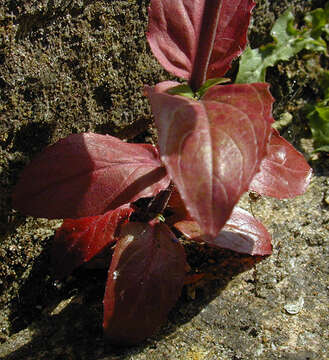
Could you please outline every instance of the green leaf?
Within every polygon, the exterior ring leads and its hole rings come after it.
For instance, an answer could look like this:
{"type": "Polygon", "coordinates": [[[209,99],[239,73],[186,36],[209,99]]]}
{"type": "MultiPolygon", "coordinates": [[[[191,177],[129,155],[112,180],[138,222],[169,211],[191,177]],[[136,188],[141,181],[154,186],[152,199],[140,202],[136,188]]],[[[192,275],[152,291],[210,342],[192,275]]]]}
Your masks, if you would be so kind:
{"type": "Polygon", "coordinates": [[[171,88],[168,90],[167,91],[168,94],[175,95],[179,95],[194,99],[195,99],[195,96],[193,91],[189,85],[187,84],[182,84],[171,88]]]}
{"type": "Polygon", "coordinates": [[[329,100],[329,71],[325,71],[322,76],[322,77],[320,85],[323,90],[324,94],[324,100],[329,100]]]}
{"type": "Polygon", "coordinates": [[[324,99],[315,105],[308,105],[304,108],[308,112],[307,119],[309,120],[309,124],[314,140],[314,144],[316,148],[314,152],[329,152],[329,71],[324,71],[321,78],[320,82],[320,86],[323,91],[324,99]]]}
{"type": "Polygon", "coordinates": [[[326,146],[322,146],[314,150],[314,152],[329,152],[329,145],[324,145],[326,146]]]}
{"type": "Polygon", "coordinates": [[[197,90],[196,94],[198,98],[200,98],[205,94],[208,89],[216,85],[228,82],[231,80],[228,78],[224,78],[218,77],[220,78],[213,78],[209,79],[197,90]]]}
{"type": "Polygon", "coordinates": [[[231,80],[228,78],[224,78],[218,77],[220,78],[215,78],[209,79],[194,93],[190,86],[186,83],[178,85],[167,90],[167,93],[173,95],[178,95],[193,99],[200,98],[204,95],[207,90],[212,87],[219,84],[228,82],[231,80]]]}
{"type": "Polygon", "coordinates": [[[325,5],[325,9],[321,8],[316,9],[305,16],[305,20],[309,27],[312,27],[312,35],[315,39],[316,38],[320,37],[323,31],[329,34],[329,25],[328,21],[329,17],[329,2],[325,5]]]}
{"type": "Polygon", "coordinates": [[[315,147],[316,147],[315,151],[329,151],[329,106],[315,106],[313,111],[308,114],[307,116],[311,130],[314,140],[315,147]]]}
{"type": "Polygon", "coordinates": [[[300,30],[296,29],[293,25],[295,19],[293,14],[290,9],[283,13],[277,20],[273,27],[271,32],[274,42],[263,46],[257,49],[247,48],[240,58],[240,62],[239,71],[236,79],[236,83],[243,83],[264,82],[266,74],[266,67],[273,66],[280,60],[286,61],[304,49],[327,53],[327,46],[326,42],[321,36],[323,32],[328,32],[328,27],[329,5],[324,9],[317,9],[311,12],[305,17],[306,29],[300,30]]]}

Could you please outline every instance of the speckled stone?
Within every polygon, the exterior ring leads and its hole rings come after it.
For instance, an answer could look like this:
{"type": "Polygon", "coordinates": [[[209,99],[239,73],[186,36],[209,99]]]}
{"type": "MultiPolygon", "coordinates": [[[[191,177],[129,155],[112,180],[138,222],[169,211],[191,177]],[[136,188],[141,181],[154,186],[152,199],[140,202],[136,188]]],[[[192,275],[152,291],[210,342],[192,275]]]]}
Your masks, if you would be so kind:
{"type": "MultiPolygon", "coordinates": [[[[106,277],[106,270],[79,269],[62,282],[54,282],[51,273],[49,250],[52,236],[60,221],[26,218],[10,209],[10,195],[22,168],[40,150],[68,134],[86,131],[111,134],[130,141],[152,141],[154,134],[149,106],[142,93],[143,84],[154,84],[168,77],[151,54],[145,40],[148,1],[136,0],[95,0],[3,0],[0,5],[0,358],[8,360],[64,359],[101,360],[278,360],[319,360],[329,359],[329,229],[328,192],[329,159],[325,156],[310,158],[312,147],[305,148],[310,134],[302,109],[305,104],[314,101],[319,94],[317,80],[323,67],[328,68],[328,59],[317,54],[300,54],[288,63],[282,63],[268,71],[267,79],[277,100],[273,111],[277,120],[285,111],[294,117],[280,132],[304,153],[314,169],[314,176],[306,194],[291,200],[281,201],[264,197],[251,204],[246,195],[240,205],[249,210],[266,225],[273,236],[273,254],[264,259],[241,255],[225,250],[214,250],[198,245],[186,245],[191,267],[207,274],[204,280],[185,288],[181,298],[170,314],[168,322],[157,335],[138,346],[130,348],[113,348],[102,336],[102,299],[106,277]]],[[[258,0],[250,33],[251,45],[255,47],[270,41],[269,31],[275,20],[286,8],[292,6],[299,22],[307,11],[325,5],[323,0],[258,0]]]]}

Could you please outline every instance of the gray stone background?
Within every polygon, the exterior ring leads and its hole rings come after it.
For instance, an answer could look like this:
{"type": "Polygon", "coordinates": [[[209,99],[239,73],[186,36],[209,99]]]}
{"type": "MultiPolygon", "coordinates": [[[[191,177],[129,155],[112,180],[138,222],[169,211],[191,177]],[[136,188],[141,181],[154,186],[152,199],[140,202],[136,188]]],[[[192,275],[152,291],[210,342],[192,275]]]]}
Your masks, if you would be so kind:
{"type": "MultiPolygon", "coordinates": [[[[205,279],[184,289],[181,299],[170,314],[168,322],[157,335],[137,347],[117,349],[106,343],[102,336],[102,300],[107,271],[81,268],[61,283],[53,282],[48,250],[54,231],[61,222],[27,218],[11,209],[10,200],[13,187],[24,165],[46,146],[69,134],[86,131],[111,134],[135,142],[150,142],[155,137],[149,106],[141,91],[143,84],[154,84],[169,77],[152,56],[145,40],[148,1],[136,0],[94,0],[0,0],[0,358],[8,360],[19,359],[95,359],[102,360],[127,359],[235,360],[258,359],[329,359],[328,256],[329,221],[328,156],[311,157],[312,143],[303,108],[306,103],[314,102],[319,96],[318,78],[323,68],[328,68],[328,57],[304,51],[287,63],[281,63],[268,71],[268,80],[275,98],[274,115],[276,119],[288,111],[293,117],[292,123],[281,129],[281,133],[305,154],[314,170],[314,176],[306,194],[295,199],[281,201],[263,197],[251,206],[246,196],[241,203],[263,222],[273,235],[273,255],[264,259],[244,256],[228,251],[215,251],[199,245],[186,245],[190,264],[194,270],[207,273],[205,279]]],[[[271,40],[268,33],[276,18],[291,6],[301,27],[304,14],[313,9],[324,6],[325,0],[258,0],[249,36],[252,47],[257,47],[271,40]]]]}

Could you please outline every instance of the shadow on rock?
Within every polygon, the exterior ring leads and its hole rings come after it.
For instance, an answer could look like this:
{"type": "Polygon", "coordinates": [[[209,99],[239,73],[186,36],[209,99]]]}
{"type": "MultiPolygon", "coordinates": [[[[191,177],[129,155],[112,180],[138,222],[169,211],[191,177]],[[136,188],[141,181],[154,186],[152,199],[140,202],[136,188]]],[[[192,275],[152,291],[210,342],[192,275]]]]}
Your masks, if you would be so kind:
{"type": "Polygon", "coordinates": [[[203,275],[201,280],[185,286],[181,297],[176,305],[169,315],[168,321],[158,334],[137,346],[128,348],[119,348],[112,346],[103,338],[102,327],[102,301],[107,274],[107,270],[90,270],[83,267],[77,270],[61,284],[53,281],[50,274],[48,254],[43,253],[35,263],[28,280],[21,289],[18,299],[12,309],[12,335],[8,342],[8,349],[4,354],[3,360],[26,359],[57,359],[61,358],[80,359],[100,359],[104,356],[108,359],[120,359],[140,353],[147,347],[156,347],[156,343],[189,321],[208,305],[212,300],[221,295],[222,291],[235,276],[253,267],[262,258],[242,255],[226,250],[213,249],[200,244],[193,243],[186,246],[189,263],[193,272],[197,272],[203,275]]]}

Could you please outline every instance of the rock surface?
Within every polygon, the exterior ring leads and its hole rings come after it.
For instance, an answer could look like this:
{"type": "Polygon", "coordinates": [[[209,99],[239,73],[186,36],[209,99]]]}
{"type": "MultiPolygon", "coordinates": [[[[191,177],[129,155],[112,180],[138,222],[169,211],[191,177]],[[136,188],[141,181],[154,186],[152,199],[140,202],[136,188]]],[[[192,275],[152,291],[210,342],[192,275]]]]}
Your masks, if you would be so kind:
{"type": "MultiPolygon", "coordinates": [[[[49,255],[49,244],[59,221],[26,218],[10,209],[10,196],[20,171],[29,160],[44,147],[71,133],[86,131],[111,134],[130,141],[152,141],[154,134],[149,107],[141,91],[143,84],[152,84],[168,78],[152,56],[145,42],[145,31],[147,19],[147,1],[33,0],[4,0],[0,5],[0,306],[0,358],[8,360],[29,359],[89,359],[105,360],[126,359],[211,360],[282,359],[301,360],[329,359],[329,210],[329,160],[324,156],[309,160],[315,172],[307,193],[295,199],[280,201],[264,197],[251,204],[246,196],[241,203],[266,225],[273,235],[273,255],[264,259],[244,256],[225,250],[217,251],[198,245],[187,245],[190,265],[196,270],[207,274],[203,280],[185,288],[179,302],[171,312],[169,320],[160,333],[136,347],[119,349],[111,346],[102,337],[102,301],[106,271],[81,268],[61,283],[52,281],[49,255]]],[[[318,95],[317,80],[322,67],[328,67],[328,59],[315,54],[309,55],[305,53],[268,71],[268,80],[272,85],[271,89],[277,100],[273,111],[277,119],[284,111],[293,114],[293,121],[280,131],[310,159],[310,135],[302,110],[304,104],[315,100],[318,95]]],[[[324,6],[325,1],[283,0],[258,0],[250,35],[251,44],[257,47],[269,40],[269,31],[275,20],[287,7],[292,6],[299,22],[307,11],[324,6]]]]}

